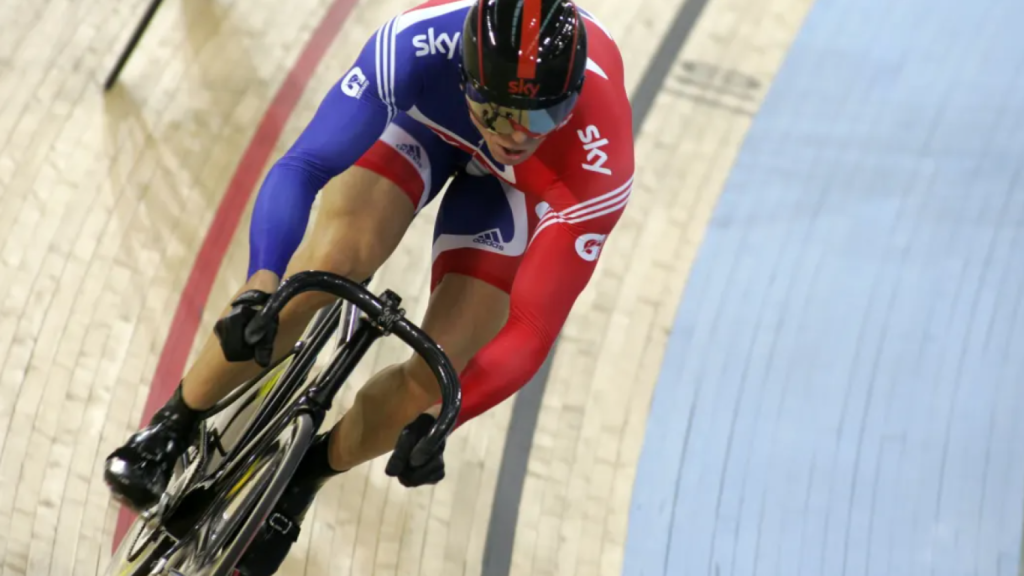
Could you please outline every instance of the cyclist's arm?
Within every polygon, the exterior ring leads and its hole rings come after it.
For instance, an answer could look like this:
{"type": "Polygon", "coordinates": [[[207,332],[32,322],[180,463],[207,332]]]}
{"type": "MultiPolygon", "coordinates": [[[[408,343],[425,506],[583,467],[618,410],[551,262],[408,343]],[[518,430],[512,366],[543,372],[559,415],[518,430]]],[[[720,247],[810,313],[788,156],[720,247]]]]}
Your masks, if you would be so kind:
{"type": "Polygon", "coordinates": [[[549,194],[551,198],[576,198],[575,205],[556,207],[557,213],[549,213],[541,219],[517,272],[510,294],[510,311],[506,324],[496,337],[474,357],[460,376],[466,391],[458,425],[477,416],[510,396],[528,382],[542,365],[577,298],[592,277],[603,243],[623,213],[631,191],[635,167],[630,108],[620,81],[613,85],[592,84],[589,101],[581,100],[575,122],[552,135],[544,145],[548,151],[543,160],[558,176],[563,190],[549,194]],[[613,110],[616,114],[595,114],[594,110],[613,110]],[[593,153],[599,147],[601,154],[593,153]]]}
{"type": "MultiPolygon", "coordinates": [[[[506,325],[471,361],[460,376],[463,388],[473,392],[465,395],[458,422],[459,426],[501,402],[525,385],[542,365],[578,296],[587,285],[596,266],[603,243],[622,213],[620,207],[614,211],[571,224],[553,217],[548,225],[542,220],[517,272],[510,294],[510,310],[506,325]]],[[[622,190],[628,195],[628,187],[622,190]]]]}
{"type": "Polygon", "coordinates": [[[249,234],[250,249],[249,276],[259,270],[270,270],[281,276],[306,231],[311,207],[319,190],[331,179],[347,169],[373,145],[397,111],[410,108],[420,88],[418,68],[401,51],[391,57],[378,58],[378,36],[390,36],[393,21],[384,25],[368,40],[357,60],[341,80],[330,87],[314,116],[293,145],[271,168],[260,189],[253,211],[249,234]]]}

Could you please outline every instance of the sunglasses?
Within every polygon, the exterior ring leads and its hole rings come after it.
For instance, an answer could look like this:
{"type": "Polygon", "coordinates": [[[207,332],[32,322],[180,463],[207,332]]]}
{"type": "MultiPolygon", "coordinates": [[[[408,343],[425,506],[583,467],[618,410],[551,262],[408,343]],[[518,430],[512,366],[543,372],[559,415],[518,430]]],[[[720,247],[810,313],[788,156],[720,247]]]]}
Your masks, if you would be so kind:
{"type": "Polygon", "coordinates": [[[469,109],[474,118],[490,132],[501,136],[510,136],[517,132],[524,133],[533,138],[540,138],[548,134],[563,124],[568,118],[578,98],[578,94],[574,94],[561,102],[541,109],[529,110],[506,107],[492,103],[470,82],[464,80],[463,85],[469,109]]]}

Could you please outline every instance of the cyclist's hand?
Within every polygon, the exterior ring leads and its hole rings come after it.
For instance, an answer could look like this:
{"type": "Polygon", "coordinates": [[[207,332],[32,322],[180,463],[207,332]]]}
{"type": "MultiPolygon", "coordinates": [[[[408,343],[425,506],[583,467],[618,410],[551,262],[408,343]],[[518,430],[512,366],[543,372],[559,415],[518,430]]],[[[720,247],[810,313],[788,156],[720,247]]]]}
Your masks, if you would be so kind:
{"type": "Polygon", "coordinates": [[[237,297],[232,303],[232,307],[228,314],[217,321],[214,330],[219,340],[226,359],[230,362],[239,362],[255,359],[258,364],[264,367],[268,366],[271,360],[273,344],[276,334],[276,319],[264,329],[258,341],[251,343],[246,337],[246,329],[258,312],[271,296],[267,292],[256,290],[248,290],[237,297]]]}
{"type": "Polygon", "coordinates": [[[395,448],[388,462],[385,472],[388,476],[397,477],[400,483],[406,487],[415,487],[427,484],[436,484],[444,478],[445,474],[443,454],[446,443],[442,442],[434,454],[420,466],[413,466],[411,462],[411,455],[415,446],[429,433],[435,421],[435,416],[425,413],[404,428],[400,435],[395,448]]]}

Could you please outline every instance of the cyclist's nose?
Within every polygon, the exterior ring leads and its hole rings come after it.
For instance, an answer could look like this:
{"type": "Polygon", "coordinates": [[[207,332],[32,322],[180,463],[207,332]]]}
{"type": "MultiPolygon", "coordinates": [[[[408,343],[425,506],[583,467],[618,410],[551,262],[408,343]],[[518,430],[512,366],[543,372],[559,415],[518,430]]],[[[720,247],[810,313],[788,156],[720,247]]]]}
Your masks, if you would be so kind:
{"type": "Polygon", "coordinates": [[[516,131],[512,133],[511,139],[517,144],[522,144],[526,143],[529,139],[528,135],[520,131],[516,131]]]}

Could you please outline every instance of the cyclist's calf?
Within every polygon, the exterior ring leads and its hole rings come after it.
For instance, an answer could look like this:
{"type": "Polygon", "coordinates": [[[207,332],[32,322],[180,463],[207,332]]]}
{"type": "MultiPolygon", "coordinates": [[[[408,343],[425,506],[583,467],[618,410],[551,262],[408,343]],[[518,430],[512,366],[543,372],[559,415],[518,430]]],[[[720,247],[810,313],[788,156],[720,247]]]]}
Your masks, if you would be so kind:
{"type": "MultiPolygon", "coordinates": [[[[360,389],[352,406],[335,429],[332,437],[331,464],[337,470],[348,469],[388,452],[394,447],[401,430],[423,412],[437,404],[441,397],[438,383],[428,365],[417,355],[413,354],[405,361],[388,367],[375,375],[360,389]]],[[[429,336],[443,348],[454,369],[460,373],[480,349],[497,334],[507,318],[509,298],[504,292],[478,279],[455,274],[444,277],[434,291],[424,319],[420,325],[429,336]]]]}
{"type": "Polygon", "coordinates": [[[401,429],[418,415],[440,401],[440,389],[431,372],[424,376],[412,360],[385,367],[357,392],[353,405],[336,426],[332,434],[330,464],[336,470],[347,470],[388,452],[394,447],[401,429]]]}

